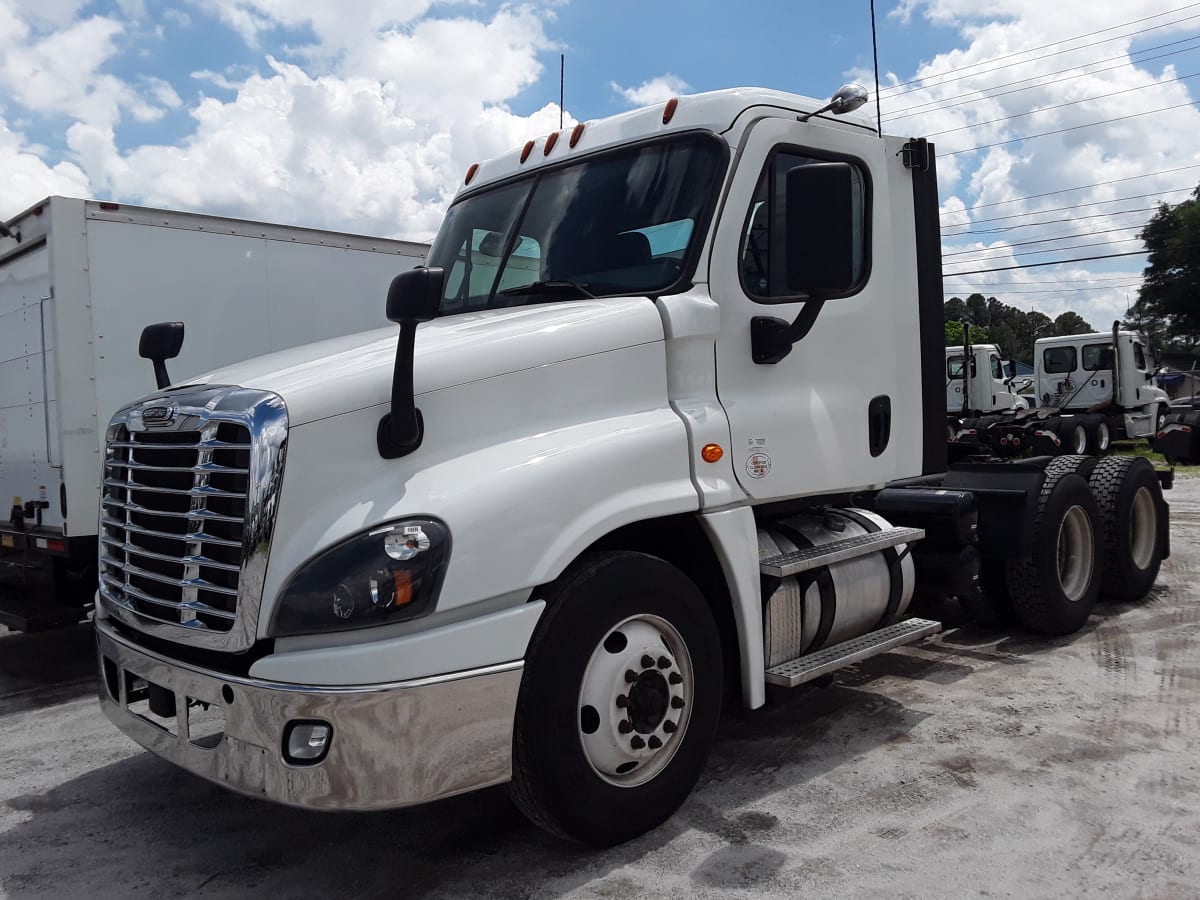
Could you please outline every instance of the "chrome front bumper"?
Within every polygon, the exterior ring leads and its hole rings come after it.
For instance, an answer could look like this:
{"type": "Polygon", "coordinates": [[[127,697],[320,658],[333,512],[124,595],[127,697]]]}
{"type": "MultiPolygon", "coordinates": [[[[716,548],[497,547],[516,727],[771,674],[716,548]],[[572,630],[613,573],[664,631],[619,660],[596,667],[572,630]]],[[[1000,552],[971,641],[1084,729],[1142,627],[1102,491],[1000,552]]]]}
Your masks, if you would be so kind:
{"type": "Polygon", "coordinates": [[[503,782],[510,778],[513,717],[521,675],[521,662],[393,684],[327,688],[272,683],[209,672],[135,647],[101,621],[96,623],[101,705],[107,717],[138,744],[196,774],[244,794],[306,808],[367,810],[407,806],[503,782]],[[322,721],[333,727],[328,755],[318,764],[298,765],[284,760],[283,735],[289,721],[322,721]],[[141,687],[143,681],[173,694],[176,716],[156,722],[129,707],[130,690],[141,687]],[[196,725],[206,704],[224,714],[223,730],[201,738],[196,725]]]}

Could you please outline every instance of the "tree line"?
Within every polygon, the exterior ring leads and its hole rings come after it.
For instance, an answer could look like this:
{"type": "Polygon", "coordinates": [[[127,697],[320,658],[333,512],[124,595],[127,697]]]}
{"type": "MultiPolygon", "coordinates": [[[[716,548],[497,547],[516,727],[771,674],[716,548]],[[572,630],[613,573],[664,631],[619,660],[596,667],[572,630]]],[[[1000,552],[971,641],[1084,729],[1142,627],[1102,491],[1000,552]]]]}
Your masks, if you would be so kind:
{"type": "Polygon", "coordinates": [[[1004,303],[996,298],[974,293],[964,299],[954,297],[944,303],[944,316],[947,346],[962,344],[962,322],[969,322],[971,343],[990,343],[998,345],[1004,358],[1032,364],[1034,343],[1039,338],[1054,336],[1091,333],[1097,330],[1074,311],[1065,312],[1053,319],[1041,312],[1022,310],[1004,303]]]}

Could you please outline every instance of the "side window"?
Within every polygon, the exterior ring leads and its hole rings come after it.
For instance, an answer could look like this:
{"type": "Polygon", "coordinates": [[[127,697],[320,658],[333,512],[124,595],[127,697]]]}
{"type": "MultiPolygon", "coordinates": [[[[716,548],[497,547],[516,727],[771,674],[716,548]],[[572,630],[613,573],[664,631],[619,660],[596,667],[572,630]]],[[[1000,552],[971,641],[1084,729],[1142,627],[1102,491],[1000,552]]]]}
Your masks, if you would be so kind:
{"type": "Polygon", "coordinates": [[[1147,367],[1145,354],[1142,345],[1138,342],[1134,342],[1133,347],[1135,365],[1138,370],[1145,371],[1147,367]]]}
{"type": "Polygon", "coordinates": [[[999,356],[995,354],[990,354],[990,360],[991,374],[994,379],[1001,380],[1005,377],[999,356]]]}
{"type": "Polygon", "coordinates": [[[1046,374],[1065,374],[1075,371],[1077,360],[1076,347],[1048,347],[1043,350],[1043,369],[1046,374]]]}
{"type": "MultiPolygon", "coordinates": [[[[786,202],[786,178],[789,171],[801,166],[830,162],[791,151],[779,151],[772,155],[761,175],[748,211],[743,231],[739,256],[743,288],[751,298],[766,302],[793,296],[785,284],[784,233],[786,202]]],[[[869,227],[867,183],[864,167],[852,162],[852,206],[850,213],[854,237],[851,258],[848,262],[855,283],[860,285],[867,272],[869,227]]],[[[807,214],[820,216],[822,211],[814,209],[807,214]]]]}
{"type": "MultiPolygon", "coordinates": [[[[469,297],[488,294],[498,273],[500,262],[504,255],[506,238],[502,233],[473,228],[470,241],[471,247],[469,255],[464,241],[446,278],[443,303],[443,310],[453,311],[469,297]]],[[[541,250],[537,240],[520,235],[502,275],[498,290],[532,283],[540,278],[541,250]]]]}
{"type": "Polygon", "coordinates": [[[1082,347],[1082,368],[1086,371],[1093,371],[1108,370],[1112,368],[1112,344],[1090,344],[1082,347]]]}
{"type": "MultiPolygon", "coordinates": [[[[960,380],[963,378],[964,358],[962,355],[948,357],[947,362],[947,378],[960,380]]],[[[971,377],[975,377],[976,373],[976,367],[974,358],[972,358],[970,367],[971,377]]]]}

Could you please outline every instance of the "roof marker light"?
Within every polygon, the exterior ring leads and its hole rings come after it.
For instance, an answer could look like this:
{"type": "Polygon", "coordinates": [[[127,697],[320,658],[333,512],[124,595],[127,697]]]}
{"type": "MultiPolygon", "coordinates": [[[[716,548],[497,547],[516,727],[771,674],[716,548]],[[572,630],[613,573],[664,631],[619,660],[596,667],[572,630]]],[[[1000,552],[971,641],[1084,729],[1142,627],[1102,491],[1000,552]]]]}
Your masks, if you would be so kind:
{"type": "Polygon", "coordinates": [[[473,178],[477,172],[479,167],[479,163],[473,163],[468,169],[465,177],[464,184],[469,185],[473,178]]]}
{"type": "Polygon", "coordinates": [[[671,98],[667,103],[663,112],[662,121],[664,125],[669,124],[675,113],[679,102],[678,98],[671,98]]]}
{"type": "Polygon", "coordinates": [[[533,148],[535,143],[533,140],[529,140],[523,147],[520,157],[520,163],[524,163],[528,158],[533,148]]]}
{"type": "Polygon", "coordinates": [[[585,123],[579,123],[573,128],[569,142],[569,147],[573,149],[577,145],[581,138],[585,129],[585,123]]]}
{"type": "Polygon", "coordinates": [[[554,132],[548,136],[545,143],[544,156],[548,156],[551,152],[556,144],[558,137],[558,132],[554,132]]]}

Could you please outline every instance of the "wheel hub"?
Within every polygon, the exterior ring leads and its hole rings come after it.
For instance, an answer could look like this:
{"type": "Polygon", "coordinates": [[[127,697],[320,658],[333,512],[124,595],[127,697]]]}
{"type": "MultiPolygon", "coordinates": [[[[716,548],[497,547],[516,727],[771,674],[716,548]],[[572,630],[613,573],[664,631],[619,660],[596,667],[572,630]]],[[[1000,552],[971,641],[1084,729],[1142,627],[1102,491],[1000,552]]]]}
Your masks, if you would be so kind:
{"type": "Polygon", "coordinates": [[[681,636],[671,624],[656,616],[645,615],[628,618],[614,627],[595,648],[584,672],[579,698],[579,732],[584,754],[594,771],[603,779],[617,786],[636,786],[649,780],[665,767],[678,748],[690,717],[693,688],[691,660],[681,636]]]}

